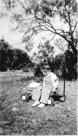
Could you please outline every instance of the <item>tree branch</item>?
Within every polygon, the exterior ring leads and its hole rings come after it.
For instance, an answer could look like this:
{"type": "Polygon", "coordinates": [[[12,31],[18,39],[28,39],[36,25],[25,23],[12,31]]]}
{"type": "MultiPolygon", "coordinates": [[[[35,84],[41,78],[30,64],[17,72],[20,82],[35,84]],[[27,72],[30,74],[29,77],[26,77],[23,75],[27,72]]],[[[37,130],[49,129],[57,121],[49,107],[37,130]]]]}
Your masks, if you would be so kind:
{"type": "Polygon", "coordinates": [[[73,34],[77,26],[77,22],[76,22],[73,30],[72,32],[73,34]]]}

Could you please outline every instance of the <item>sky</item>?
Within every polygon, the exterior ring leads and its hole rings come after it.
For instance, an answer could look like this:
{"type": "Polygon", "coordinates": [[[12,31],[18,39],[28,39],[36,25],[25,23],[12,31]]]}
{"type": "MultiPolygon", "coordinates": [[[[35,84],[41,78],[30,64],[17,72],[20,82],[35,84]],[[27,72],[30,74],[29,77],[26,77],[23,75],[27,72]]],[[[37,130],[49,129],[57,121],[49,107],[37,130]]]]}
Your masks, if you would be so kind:
{"type": "MultiPolygon", "coordinates": [[[[21,43],[22,35],[22,34],[17,32],[13,32],[11,29],[11,25],[10,20],[6,17],[2,18],[0,18],[0,39],[3,38],[4,38],[6,42],[7,42],[14,48],[18,48],[24,50],[25,50],[25,44],[21,43]]],[[[34,50],[37,51],[37,47],[41,41],[43,44],[45,40],[46,41],[49,37],[50,39],[50,35],[47,33],[41,33],[39,34],[38,35],[34,37],[33,41],[34,47],[30,54],[31,56],[33,54],[34,50]]],[[[60,28],[67,27],[65,26],[60,22],[59,23],[59,18],[57,17],[54,21],[55,24],[56,22],[57,29],[60,25],[60,28]]],[[[58,49],[55,45],[54,47],[55,51],[55,55],[56,54],[60,53],[59,47],[58,49]]],[[[0,1],[0,12],[3,11],[1,0],[0,1]]],[[[53,40],[51,44],[54,45],[53,40]]]]}

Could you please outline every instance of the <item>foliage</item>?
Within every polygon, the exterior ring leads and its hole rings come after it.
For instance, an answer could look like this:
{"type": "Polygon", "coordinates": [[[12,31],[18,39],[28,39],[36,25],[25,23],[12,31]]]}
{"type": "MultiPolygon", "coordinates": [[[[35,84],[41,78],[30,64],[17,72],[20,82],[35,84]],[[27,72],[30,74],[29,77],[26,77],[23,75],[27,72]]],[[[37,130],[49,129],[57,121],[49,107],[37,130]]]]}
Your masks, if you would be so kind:
{"type": "Polygon", "coordinates": [[[42,77],[43,75],[42,71],[41,70],[40,65],[37,65],[34,70],[34,75],[37,77],[42,77]]]}
{"type": "Polygon", "coordinates": [[[6,43],[3,39],[1,40],[0,41],[0,70],[5,71],[7,70],[7,64],[9,63],[8,52],[8,51],[10,48],[8,44],[9,43],[6,43]]]}
{"type": "Polygon", "coordinates": [[[50,62],[50,64],[52,71],[53,71],[57,74],[59,78],[64,78],[64,77],[68,80],[76,79],[77,77],[77,72],[75,68],[75,66],[77,63],[77,56],[73,54],[73,53],[68,50],[64,53],[66,54],[57,55],[53,60],[51,64],[50,62]]]}
{"type": "Polygon", "coordinates": [[[27,53],[19,49],[11,49],[10,45],[8,43],[7,44],[3,38],[1,41],[0,39],[0,71],[5,71],[9,69],[20,69],[25,66],[29,65],[30,62],[31,64],[31,62],[27,53]]]}
{"type": "Polygon", "coordinates": [[[55,52],[54,49],[54,47],[50,45],[49,41],[46,41],[43,45],[41,42],[38,46],[38,51],[36,54],[34,51],[32,58],[32,60],[38,64],[43,63],[46,61],[47,62],[50,60],[51,61],[55,52]]]}
{"type": "Polygon", "coordinates": [[[27,53],[24,52],[19,49],[14,49],[13,52],[13,63],[12,68],[15,69],[19,69],[23,67],[23,66],[28,64],[30,61],[28,56],[27,53]]]}
{"type": "Polygon", "coordinates": [[[75,68],[75,66],[77,63],[77,56],[75,55],[71,52],[67,50],[65,53],[65,62],[66,60],[65,64],[66,62],[66,67],[67,73],[66,78],[71,80],[72,79],[76,79],[77,77],[77,72],[75,68]]]}
{"type": "Polygon", "coordinates": [[[49,41],[46,41],[43,46],[43,44],[39,44],[38,49],[39,47],[38,55],[40,59],[40,60],[45,61],[51,60],[53,58],[54,52],[54,47],[50,45],[49,41]]]}
{"type": "MultiPolygon", "coordinates": [[[[77,56],[73,54],[73,53],[68,50],[66,50],[66,52],[62,54],[60,54],[52,58],[52,61],[49,60],[47,63],[50,67],[52,72],[53,72],[60,78],[65,78],[67,80],[77,79],[77,70],[76,66],[77,62],[77,56]]],[[[38,75],[42,74],[41,71],[40,66],[42,66],[47,62],[43,61],[45,62],[41,62],[36,68],[35,71],[35,75],[40,76],[38,75]]]]}
{"type": "Polygon", "coordinates": [[[59,48],[61,53],[63,53],[67,50],[66,49],[70,48],[69,47],[66,41],[62,38],[58,38],[54,40],[54,46],[58,47],[59,48]]]}
{"type": "Polygon", "coordinates": [[[52,39],[57,35],[61,36],[63,39],[67,41],[68,45],[76,55],[77,53],[76,47],[77,45],[77,31],[76,33],[77,25],[77,5],[76,0],[37,0],[39,1],[33,0],[28,0],[24,1],[20,0],[17,1],[13,0],[3,0],[7,8],[8,12],[7,12],[11,20],[16,22],[16,25],[15,30],[17,30],[23,33],[23,37],[24,41],[25,42],[29,41],[32,36],[37,34],[43,31],[45,32],[49,32],[52,37],[52,39]],[[62,28],[59,24],[58,28],[55,24],[54,19],[55,21],[59,21],[62,23],[62,28]],[[56,20],[57,17],[60,20],[56,20]],[[64,28],[63,26],[64,24],[65,26],[64,28]],[[18,10],[19,8],[20,10],[20,11],[18,10]]]}
{"type": "Polygon", "coordinates": [[[48,64],[51,68],[52,71],[56,73],[59,78],[64,78],[64,75],[67,80],[76,79],[77,77],[77,55],[76,55],[72,52],[68,50],[66,50],[66,52],[62,54],[60,54],[55,57],[52,56],[53,54],[51,55],[51,59],[48,55],[50,54],[48,53],[53,53],[53,49],[51,45],[51,49],[49,46],[47,41],[44,45],[39,45],[39,55],[40,53],[40,49],[44,59],[43,60],[42,62],[41,58],[39,58],[41,61],[40,60],[38,64],[36,64],[30,61],[29,57],[26,52],[24,52],[18,49],[11,49],[10,45],[9,44],[5,42],[6,41],[2,39],[1,41],[0,39],[0,71],[5,71],[9,69],[19,69],[23,68],[23,71],[28,72],[26,71],[32,70],[34,73],[34,75],[40,77],[38,76],[43,76],[43,74],[42,74],[40,66],[43,65],[45,64],[43,63],[48,63],[48,64]],[[64,74],[64,69],[66,70],[65,76],[64,74]],[[44,55],[44,51],[45,49],[45,53],[44,55]],[[46,56],[46,52],[48,52],[47,54],[46,56]]]}

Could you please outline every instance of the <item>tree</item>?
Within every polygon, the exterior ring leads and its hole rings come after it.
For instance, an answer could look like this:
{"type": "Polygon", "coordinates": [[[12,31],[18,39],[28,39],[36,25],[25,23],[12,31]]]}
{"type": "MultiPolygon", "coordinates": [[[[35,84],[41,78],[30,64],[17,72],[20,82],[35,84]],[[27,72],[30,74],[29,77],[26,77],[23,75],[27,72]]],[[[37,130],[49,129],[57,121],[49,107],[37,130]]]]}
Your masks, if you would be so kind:
{"type": "Polygon", "coordinates": [[[32,57],[32,61],[34,61],[39,64],[42,63],[46,62],[47,64],[47,62],[52,61],[53,55],[54,57],[55,50],[54,52],[54,47],[50,45],[49,41],[46,41],[43,45],[41,42],[38,46],[38,52],[36,53],[34,52],[32,57]]]}
{"type": "Polygon", "coordinates": [[[7,69],[7,65],[9,62],[8,55],[8,51],[10,48],[9,44],[7,42],[6,43],[4,39],[1,39],[0,42],[0,70],[2,71],[6,71],[7,69]]]}
{"type": "Polygon", "coordinates": [[[2,39],[0,41],[0,71],[6,71],[8,69],[20,69],[24,67],[25,66],[31,65],[32,63],[27,53],[19,49],[12,49],[10,45],[6,42],[4,41],[6,40],[2,39]]]}
{"type": "Polygon", "coordinates": [[[13,57],[14,53],[13,55],[13,49],[9,48],[7,52],[7,68],[9,68],[11,70],[12,69],[14,56],[13,57]]]}
{"type": "Polygon", "coordinates": [[[77,9],[77,4],[76,0],[37,0],[17,0],[19,1],[11,0],[3,0],[6,4],[6,6],[9,12],[8,11],[10,18],[11,16],[12,21],[16,21],[16,25],[15,30],[19,29],[18,30],[23,33],[23,41],[26,42],[34,35],[35,35],[43,31],[45,32],[49,32],[52,36],[52,39],[57,35],[61,37],[67,41],[68,45],[68,47],[70,47],[74,53],[75,54],[77,55],[77,48],[76,50],[77,44],[77,9]],[[65,24],[66,27],[57,27],[53,21],[57,18],[55,17],[58,17],[61,23],[64,24],[65,24]],[[19,11],[18,12],[18,7],[21,10],[19,11]]]}
{"type": "Polygon", "coordinates": [[[62,38],[57,38],[56,40],[55,38],[54,45],[59,48],[61,53],[63,53],[68,49],[70,48],[67,46],[67,42],[62,38]]]}
{"type": "Polygon", "coordinates": [[[24,67],[25,66],[26,66],[31,63],[30,59],[27,53],[22,51],[23,50],[17,49],[13,49],[13,55],[12,68],[15,69],[20,69],[24,67]]]}

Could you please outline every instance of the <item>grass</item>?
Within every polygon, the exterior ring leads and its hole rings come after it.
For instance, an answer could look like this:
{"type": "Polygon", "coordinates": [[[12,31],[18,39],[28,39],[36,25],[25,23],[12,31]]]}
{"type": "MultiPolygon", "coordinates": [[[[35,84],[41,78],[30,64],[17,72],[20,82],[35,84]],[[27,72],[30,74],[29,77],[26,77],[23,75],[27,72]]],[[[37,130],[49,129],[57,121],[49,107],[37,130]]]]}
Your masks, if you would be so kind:
{"type": "MultiPolygon", "coordinates": [[[[77,81],[66,81],[66,101],[57,103],[54,107],[48,106],[44,107],[46,108],[41,109],[37,107],[34,108],[32,107],[31,106],[33,102],[33,100],[31,100],[28,102],[22,102],[21,98],[21,94],[22,88],[28,84],[33,78],[33,74],[31,73],[27,73],[20,71],[11,71],[2,73],[0,73],[1,76],[0,81],[0,135],[13,135],[11,134],[18,135],[16,134],[25,135],[23,134],[28,135],[77,135],[77,81]]],[[[59,84],[59,92],[62,93],[63,89],[63,81],[60,81],[59,84]]]]}

